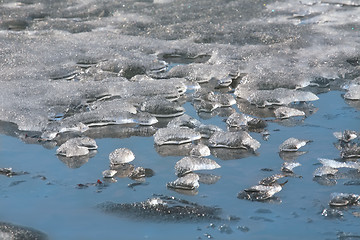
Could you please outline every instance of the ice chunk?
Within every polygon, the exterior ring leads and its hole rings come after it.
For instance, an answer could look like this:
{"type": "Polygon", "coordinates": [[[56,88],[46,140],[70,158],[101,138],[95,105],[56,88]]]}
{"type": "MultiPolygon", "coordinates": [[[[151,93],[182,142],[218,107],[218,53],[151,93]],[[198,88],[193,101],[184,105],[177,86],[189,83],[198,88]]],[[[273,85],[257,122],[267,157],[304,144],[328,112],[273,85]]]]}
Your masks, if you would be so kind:
{"type": "Polygon", "coordinates": [[[331,175],[335,175],[338,171],[339,170],[328,166],[322,166],[318,168],[314,171],[313,176],[316,177],[321,177],[331,175]]]}
{"type": "Polygon", "coordinates": [[[110,164],[113,165],[117,165],[131,162],[132,161],[135,159],[135,155],[134,154],[130,149],[124,148],[120,148],[116,149],[112,152],[109,155],[110,164]]]}
{"type": "Polygon", "coordinates": [[[358,162],[341,162],[329,159],[320,158],[318,159],[323,165],[323,166],[337,169],[340,168],[348,168],[359,169],[360,171],[360,163],[358,162]]]}
{"type": "Polygon", "coordinates": [[[360,202],[360,195],[355,194],[339,193],[332,193],[331,195],[331,199],[329,203],[330,206],[335,207],[341,207],[354,205],[358,205],[360,202]]]}
{"type": "Polygon", "coordinates": [[[202,157],[209,156],[211,154],[210,151],[209,147],[201,143],[198,144],[192,148],[190,152],[190,156],[198,157],[202,157]]]}
{"type": "Polygon", "coordinates": [[[340,155],[343,158],[349,158],[360,157],[360,146],[356,143],[352,144],[348,144],[344,146],[341,150],[340,155]]]}
{"type": "Polygon", "coordinates": [[[348,130],[343,131],[345,132],[334,132],[333,135],[338,139],[344,142],[349,142],[354,139],[358,137],[358,135],[356,131],[348,130]]]}
{"type": "Polygon", "coordinates": [[[175,127],[176,128],[162,128],[157,131],[154,135],[154,138],[155,144],[159,145],[168,144],[182,144],[191,142],[197,140],[199,140],[201,137],[200,133],[192,129],[175,127]]]}
{"type": "Polygon", "coordinates": [[[281,171],[287,173],[293,173],[293,169],[296,167],[301,166],[301,164],[297,162],[284,162],[281,168],[281,171]]]}
{"type": "Polygon", "coordinates": [[[106,170],[102,172],[103,177],[106,178],[110,178],[114,177],[117,173],[117,171],[115,170],[106,170]]]}
{"type": "Polygon", "coordinates": [[[215,132],[224,131],[221,128],[215,125],[209,125],[201,124],[201,125],[195,128],[195,130],[199,132],[203,138],[207,138],[208,140],[215,132]]]}
{"type": "Polygon", "coordinates": [[[152,98],[147,100],[141,104],[140,109],[142,111],[147,112],[156,117],[175,117],[184,114],[185,110],[182,106],[177,103],[173,102],[171,102],[163,98],[152,98]]]}
{"type": "Polygon", "coordinates": [[[130,173],[128,177],[132,179],[140,179],[146,177],[146,172],[145,168],[141,167],[138,167],[136,168],[130,173]]]}
{"type": "Polygon", "coordinates": [[[279,107],[274,111],[276,119],[277,118],[284,119],[297,116],[305,116],[305,112],[302,111],[294,108],[284,107],[279,107]]]}
{"type": "Polygon", "coordinates": [[[193,173],[189,173],[177,179],[173,182],[171,182],[167,183],[167,187],[172,188],[178,189],[191,190],[195,189],[199,187],[199,177],[197,174],[193,173]]]}
{"type": "Polygon", "coordinates": [[[238,193],[238,198],[243,199],[245,199],[253,201],[262,201],[266,200],[270,198],[275,194],[281,191],[282,190],[282,186],[281,185],[277,183],[269,186],[261,185],[256,185],[242,191],[238,193]]]}
{"type": "Polygon", "coordinates": [[[229,127],[242,128],[247,128],[245,127],[254,128],[263,128],[267,126],[266,122],[260,119],[249,116],[242,113],[234,112],[234,113],[230,115],[226,121],[226,122],[229,127]]]}
{"type": "Polygon", "coordinates": [[[202,123],[198,120],[186,114],[184,114],[180,116],[173,119],[169,122],[167,126],[168,128],[179,127],[186,127],[191,128],[193,129],[198,127],[201,126],[202,123]]]}
{"type": "Polygon", "coordinates": [[[27,239],[46,240],[50,238],[44,233],[38,230],[32,228],[16,225],[10,223],[4,222],[0,222],[0,238],[6,240],[27,239]]]}
{"type": "Polygon", "coordinates": [[[252,90],[244,88],[239,86],[235,89],[235,94],[237,97],[245,99],[251,103],[256,105],[259,107],[263,107],[271,105],[285,105],[289,104],[293,102],[308,101],[314,101],[320,99],[316,95],[310,92],[301,91],[282,88],[278,88],[273,90],[252,90]]]}
{"type": "Polygon", "coordinates": [[[97,149],[97,145],[95,141],[95,140],[92,139],[87,137],[77,137],[79,138],[74,138],[70,139],[64,143],[57,149],[56,154],[68,157],[72,157],[81,156],[89,154],[90,150],[95,150],[97,149]]]}
{"type": "Polygon", "coordinates": [[[297,139],[292,137],[286,140],[279,146],[279,150],[281,151],[290,152],[296,151],[300,148],[306,145],[309,141],[310,140],[303,140],[297,139]]]}
{"type": "Polygon", "coordinates": [[[250,149],[254,151],[258,149],[261,145],[258,141],[254,139],[245,131],[228,132],[224,132],[220,131],[222,132],[216,132],[210,137],[209,142],[211,147],[215,147],[234,148],[239,148],[250,149]]]}
{"type": "Polygon", "coordinates": [[[198,170],[212,170],[218,168],[222,167],[221,166],[211,159],[198,157],[184,157],[175,164],[175,167],[176,175],[181,176],[190,172],[198,170]]]}

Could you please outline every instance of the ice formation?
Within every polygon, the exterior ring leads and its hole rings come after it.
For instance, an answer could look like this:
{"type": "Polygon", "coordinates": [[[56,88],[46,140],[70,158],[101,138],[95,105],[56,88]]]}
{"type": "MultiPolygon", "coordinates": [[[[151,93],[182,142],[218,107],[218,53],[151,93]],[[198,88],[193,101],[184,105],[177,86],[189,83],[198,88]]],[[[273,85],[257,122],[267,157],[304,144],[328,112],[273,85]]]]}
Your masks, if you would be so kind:
{"type": "Polygon", "coordinates": [[[56,151],[57,154],[60,155],[67,157],[74,157],[81,156],[89,154],[91,150],[95,150],[97,149],[97,145],[95,141],[95,140],[92,139],[87,137],[80,137],[78,138],[74,138],[70,139],[61,145],[56,151]]]}
{"type": "Polygon", "coordinates": [[[220,165],[216,163],[217,162],[213,160],[208,158],[196,157],[185,157],[175,163],[175,167],[176,175],[181,176],[182,176],[190,172],[200,170],[211,170],[216,169],[221,167],[220,165]]]}
{"type": "Polygon", "coordinates": [[[134,154],[130,149],[124,148],[119,148],[117,149],[116,149],[112,152],[109,155],[110,164],[113,165],[117,165],[125,163],[128,163],[134,160],[135,159],[135,155],[134,154]]]}
{"type": "Polygon", "coordinates": [[[310,141],[308,140],[303,140],[297,139],[292,137],[286,140],[279,146],[279,150],[282,151],[287,152],[291,152],[296,151],[307,144],[310,141]]]}
{"type": "Polygon", "coordinates": [[[156,132],[154,136],[154,140],[155,144],[159,145],[170,144],[182,144],[191,142],[197,140],[199,140],[201,137],[200,133],[192,129],[186,128],[177,127],[173,128],[169,127],[171,128],[161,128],[156,132]]]}
{"type": "Polygon", "coordinates": [[[254,151],[258,149],[261,145],[258,141],[253,138],[245,131],[228,132],[218,131],[220,132],[216,132],[210,137],[209,141],[211,147],[230,148],[239,148],[250,149],[254,151]]]}

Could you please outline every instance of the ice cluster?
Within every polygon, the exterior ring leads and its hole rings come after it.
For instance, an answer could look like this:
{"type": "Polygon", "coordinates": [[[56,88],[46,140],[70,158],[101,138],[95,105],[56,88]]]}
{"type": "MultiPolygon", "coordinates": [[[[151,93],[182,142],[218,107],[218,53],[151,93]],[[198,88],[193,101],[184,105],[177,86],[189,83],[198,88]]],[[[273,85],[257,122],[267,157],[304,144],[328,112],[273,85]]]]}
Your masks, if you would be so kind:
{"type": "MultiPolygon", "coordinates": [[[[133,136],[153,137],[155,150],[162,156],[182,156],[174,166],[178,179],[166,185],[170,188],[193,190],[199,187],[199,182],[216,182],[219,178],[214,175],[192,172],[200,170],[211,170],[221,167],[213,158],[236,159],[256,154],[261,145],[257,133],[261,132],[264,140],[268,139],[267,122],[272,121],[287,126],[296,125],[316,111],[311,102],[318,100],[321,93],[333,90],[342,91],[344,100],[351,106],[360,106],[360,80],[359,2],[354,0],[259,1],[249,0],[240,1],[132,0],[118,1],[100,0],[40,1],[0,1],[0,70],[0,133],[18,137],[29,143],[37,143],[49,148],[57,147],[58,158],[70,167],[80,167],[97,148],[94,138],[125,138],[133,136]],[[216,116],[224,118],[226,130],[217,125],[206,124],[206,120],[216,116]]],[[[278,179],[291,176],[292,170],[302,164],[293,161],[304,152],[297,151],[309,141],[290,138],[279,146],[280,158],[290,162],[282,163],[281,173],[262,180],[257,184],[239,193],[238,198],[260,201],[271,199],[286,183],[277,183],[278,179]]],[[[154,198],[148,201],[130,204],[107,204],[105,210],[125,212],[139,216],[144,208],[152,215],[159,215],[171,218],[219,218],[215,209],[188,203],[178,209],[168,206],[167,199],[154,198]]],[[[314,179],[335,177],[340,168],[351,169],[358,175],[360,167],[357,161],[348,162],[344,159],[360,158],[360,148],[356,132],[346,131],[333,134],[339,139],[338,146],[343,161],[320,159],[322,166],[315,170],[314,179]]],[[[104,178],[127,177],[137,180],[153,174],[153,170],[129,164],[136,157],[131,150],[120,146],[109,155],[110,169],[101,172],[104,178]]],[[[8,174],[13,174],[12,169],[2,168],[8,174]]]]}

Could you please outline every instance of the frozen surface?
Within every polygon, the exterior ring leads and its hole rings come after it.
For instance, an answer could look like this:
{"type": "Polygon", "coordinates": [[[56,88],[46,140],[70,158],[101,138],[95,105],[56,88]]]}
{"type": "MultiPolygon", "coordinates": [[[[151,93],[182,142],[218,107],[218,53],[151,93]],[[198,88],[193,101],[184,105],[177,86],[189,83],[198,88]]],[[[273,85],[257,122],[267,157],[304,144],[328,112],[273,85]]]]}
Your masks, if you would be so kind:
{"type": "MultiPolygon", "coordinates": [[[[183,0],[69,1],[19,1],[5,0],[0,2],[0,162],[2,222],[39,229],[52,239],[116,239],[120,236],[127,239],[191,239],[204,238],[287,239],[292,238],[341,239],[359,236],[358,223],[359,204],[350,204],[351,209],[334,209],[327,207],[332,192],[342,192],[340,205],[359,194],[359,180],[358,159],[360,155],[359,139],[346,134],[352,131],[359,133],[359,78],[360,74],[359,1],[353,0],[257,1],[206,0],[192,1],[183,0]],[[209,172],[197,172],[199,185],[193,192],[167,188],[165,183],[174,182],[174,164],[184,157],[209,155],[208,149],[195,149],[201,146],[210,147],[209,159],[222,166],[209,172]],[[83,157],[74,148],[70,154],[56,155],[56,150],[70,139],[87,137],[96,140],[97,152],[81,146],[83,157]],[[279,145],[289,137],[314,140],[303,147],[304,152],[279,152],[279,145]],[[114,158],[116,165],[109,172],[109,154],[120,147],[130,149],[137,158],[130,164],[114,158]],[[259,179],[277,176],[282,170],[286,177],[278,183],[259,183],[259,179]],[[239,121],[232,127],[224,122],[240,115],[248,117],[246,124],[239,121]],[[243,198],[262,202],[246,201],[235,197],[243,189],[248,189],[243,198]],[[178,220],[201,219],[202,223],[178,222],[178,220]],[[104,202],[105,212],[95,207],[104,202]],[[168,206],[182,202],[180,209],[168,206]],[[318,158],[335,160],[318,162],[318,158]],[[172,216],[165,217],[168,210],[172,216]],[[219,208],[224,216],[219,216],[219,208]]],[[[208,162],[191,162],[198,169],[209,169],[208,162]]],[[[191,181],[195,189],[197,180],[195,176],[191,181]]]]}

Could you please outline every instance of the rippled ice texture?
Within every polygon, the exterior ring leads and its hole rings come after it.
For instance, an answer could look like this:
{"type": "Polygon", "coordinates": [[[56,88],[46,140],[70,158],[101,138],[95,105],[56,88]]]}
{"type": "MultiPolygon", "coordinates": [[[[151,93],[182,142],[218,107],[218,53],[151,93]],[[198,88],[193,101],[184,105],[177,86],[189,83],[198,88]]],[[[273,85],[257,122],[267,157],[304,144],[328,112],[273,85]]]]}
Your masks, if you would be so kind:
{"type": "MultiPolygon", "coordinates": [[[[320,214],[327,205],[332,191],[359,194],[357,186],[343,183],[360,178],[358,172],[342,172],[337,179],[313,180],[312,174],[318,166],[317,158],[340,159],[339,151],[334,146],[333,132],[348,130],[359,131],[359,100],[343,100],[348,86],[352,86],[347,96],[357,96],[358,79],[360,75],[359,0],[259,1],[255,0],[233,1],[229,0],[199,1],[173,0],[111,1],[104,0],[74,1],[16,1],[2,0],[0,4],[0,134],[0,168],[12,167],[15,172],[26,171],[30,174],[11,177],[1,176],[1,221],[32,227],[46,233],[53,239],[98,239],[98,235],[110,240],[125,237],[161,239],[178,238],[185,239],[202,237],[269,239],[309,238],[332,239],[360,234],[357,226],[360,208],[345,209],[341,218],[328,219],[320,214]],[[215,124],[227,132],[224,120],[235,111],[267,120],[269,124],[265,132],[254,132],[249,134],[262,144],[255,154],[236,149],[211,149],[211,157],[223,167],[211,173],[222,177],[216,184],[200,184],[197,194],[188,194],[167,189],[166,183],[174,180],[174,164],[184,156],[160,156],[154,147],[154,133],[160,128],[164,128],[171,119],[154,119],[146,112],[141,112],[140,105],[154,97],[165,98],[185,107],[186,113],[206,124],[215,124]],[[108,201],[120,203],[144,202],[155,194],[174,195],[202,205],[222,207],[224,222],[193,224],[176,223],[162,224],[134,221],[106,215],[93,208],[98,204],[108,201]],[[314,140],[303,149],[308,152],[295,159],[300,165],[274,201],[260,203],[237,199],[238,192],[279,171],[283,161],[278,155],[278,146],[290,137],[314,140]],[[297,103],[289,105],[306,113],[306,118],[275,120],[274,108],[262,104],[255,106],[258,99],[247,98],[248,94],[266,92],[268,102],[279,104],[279,96],[271,97],[271,90],[286,89],[315,93],[320,99],[311,103],[297,103]],[[123,178],[102,182],[102,171],[109,168],[108,154],[121,146],[131,149],[136,156],[134,165],[153,169],[156,175],[141,182],[123,178]],[[90,159],[56,158],[56,148],[70,138],[86,135],[96,140],[98,153],[90,159]],[[192,105],[199,104],[192,94],[200,82],[201,90],[237,94],[236,105],[197,113],[192,105]],[[53,135],[63,129],[74,129],[80,121],[91,128],[53,135]],[[111,100],[111,104],[93,110],[95,106],[111,100]],[[29,146],[7,136],[19,138],[29,146]],[[52,135],[50,142],[41,136],[52,135]]],[[[217,103],[202,99],[204,106],[217,103]]]]}

